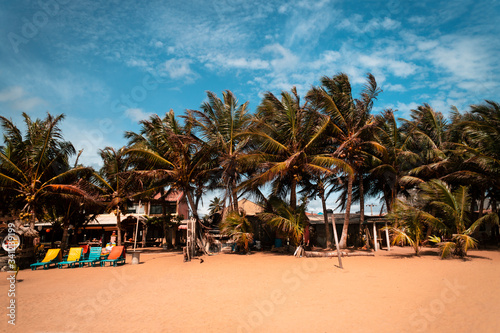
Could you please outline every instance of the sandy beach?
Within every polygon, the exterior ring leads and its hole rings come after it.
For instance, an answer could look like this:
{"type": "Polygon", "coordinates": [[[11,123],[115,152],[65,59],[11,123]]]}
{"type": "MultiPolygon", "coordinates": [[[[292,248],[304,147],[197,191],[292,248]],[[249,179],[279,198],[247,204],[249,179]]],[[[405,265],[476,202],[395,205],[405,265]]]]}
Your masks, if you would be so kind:
{"type": "Polygon", "coordinates": [[[380,251],[373,257],[344,257],[344,270],[337,268],[337,258],[299,258],[271,253],[256,253],[249,255],[223,254],[203,257],[203,264],[198,259],[185,264],[180,253],[153,253],[141,255],[141,265],[131,265],[129,256],[126,265],[119,267],[88,267],[71,269],[21,270],[15,290],[16,311],[15,326],[8,324],[8,273],[1,273],[0,286],[3,312],[0,332],[271,332],[498,332],[500,317],[497,313],[500,302],[500,251],[471,251],[468,260],[440,260],[435,250],[425,250],[422,257],[414,257],[410,248],[395,248],[390,252],[380,251]]]}

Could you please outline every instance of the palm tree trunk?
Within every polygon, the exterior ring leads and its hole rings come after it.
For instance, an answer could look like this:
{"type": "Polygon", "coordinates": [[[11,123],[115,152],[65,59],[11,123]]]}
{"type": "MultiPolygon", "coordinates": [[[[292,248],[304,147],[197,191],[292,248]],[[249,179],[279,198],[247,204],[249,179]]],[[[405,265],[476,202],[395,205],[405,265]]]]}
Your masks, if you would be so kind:
{"type": "Polygon", "coordinates": [[[64,220],[63,227],[63,232],[61,244],[61,252],[65,252],[63,251],[67,248],[68,242],[68,231],[69,223],[68,223],[65,221],[64,220]]]}
{"type": "Polygon", "coordinates": [[[142,242],[142,246],[143,248],[146,247],[146,242],[147,238],[146,240],[148,229],[148,227],[146,223],[143,223],[143,229],[142,242]]]}
{"type": "Polygon", "coordinates": [[[191,212],[193,216],[193,217],[198,223],[199,219],[196,207],[197,207],[191,193],[189,191],[185,191],[186,195],[189,205],[191,208],[191,212]]]}
{"type": "Polygon", "coordinates": [[[360,215],[359,228],[357,238],[357,242],[358,246],[363,246],[363,238],[362,238],[364,219],[364,189],[363,178],[361,174],[359,177],[359,182],[360,202],[360,215]]]}
{"type": "Polygon", "coordinates": [[[116,218],[117,216],[117,246],[121,246],[122,241],[121,224],[121,213],[119,208],[117,205],[117,213],[116,218]]]}
{"type": "Polygon", "coordinates": [[[348,177],[347,190],[347,197],[346,208],[344,218],[344,223],[342,231],[341,239],[339,243],[339,247],[342,248],[346,248],[347,246],[347,240],[348,230],[350,215],[350,211],[352,199],[353,176],[349,175],[348,177]]]}
{"type": "Polygon", "coordinates": [[[162,211],[162,227],[163,233],[162,246],[164,246],[169,243],[168,242],[167,237],[168,239],[167,232],[167,225],[166,206],[166,201],[164,195],[164,190],[163,186],[160,190],[160,195],[162,211]]]}
{"type": "Polygon", "coordinates": [[[482,188],[480,198],[479,213],[478,218],[481,218],[483,216],[484,212],[485,194],[484,188],[483,190],[482,188]]]}
{"type": "Polygon", "coordinates": [[[320,190],[319,194],[321,199],[323,211],[323,215],[325,226],[326,245],[326,249],[331,249],[332,245],[330,231],[327,212],[326,201],[324,194],[324,190],[320,190]]]}
{"type": "Polygon", "coordinates": [[[233,181],[231,192],[233,199],[233,207],[234,211],[238,212],[239,211],[238,198],[237,191],[236,187],[237,188],[235,183],[236,181],[234,178],[233,181]]]}
{"type": "Polygon", "coordinates": [[[297,201],[296,194],[296,186],[297,182],[294,175],[291,182],[290,201],[290,206],[295,212],[297,203],[295,202],[297,201]]]}

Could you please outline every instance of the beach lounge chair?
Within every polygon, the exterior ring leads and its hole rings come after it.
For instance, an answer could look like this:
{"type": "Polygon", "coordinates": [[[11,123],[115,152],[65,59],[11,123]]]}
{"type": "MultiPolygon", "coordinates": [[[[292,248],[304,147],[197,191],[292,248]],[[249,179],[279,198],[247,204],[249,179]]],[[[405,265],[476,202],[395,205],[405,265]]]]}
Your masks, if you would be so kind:
{"type": "Polygon", "coordinates": [[[42,266],[44,270],[45,269],[48,269],[50,266],[50,264],[56,264],[62,260],[61,252],[60,249],[49,249],[46,254],[44,258],[40,261],[36,263],[31,264],[30,266],[32,270],[36,270],[37,267],[42,266]]]}
{"type": "Polygon", "coordinates": [[[100,262],[101,260],[101,255],[102,247],[91,247],[89,253],[88,259],[80,260],[78,265],[83,267],[87,263],[93,267],[95,267],[95,264],[100,262]]]}
{"type": "Polygon", "coordinates": [[[84,250],[80,247],[72,247],[74,248],[70,248],[70,249],[67,259],[64,261],[57,263],[58,268],[62,268],[64,264],[65,265],[68,265],[69,268],[74,268],[81,258],[82,256],[82,250],[84,250]]]}
{"type": "Polygon", "coordinates": [[[101,260],[101,266],[105,266],[105,263],[108,262],[114,266],[117,266],[117,264],[121,263],[125,264],[125,250],[124,246],[116,246],[114,247],[113,247],[107,259],[101,260]]]}
{"type": "Polygon", "coordinates": [[[89,251],[90,247],[89,245],[84,245],[80,246],[83,250],[82,251],[83,255],[82,256],[83,259],[88,259],[89,255],[89,251]]]}

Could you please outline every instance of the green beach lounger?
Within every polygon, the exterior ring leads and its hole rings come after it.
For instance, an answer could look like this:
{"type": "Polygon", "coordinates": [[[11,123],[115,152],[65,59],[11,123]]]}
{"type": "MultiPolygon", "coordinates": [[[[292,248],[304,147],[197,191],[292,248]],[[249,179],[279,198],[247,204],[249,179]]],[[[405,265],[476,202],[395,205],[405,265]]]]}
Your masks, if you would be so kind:
{"type": "Polygon", "coordinates": [[[95,267],[95,264],[100,262],[101,260],[101,255],[102,247],[91,247],[89,253],[88,259],[80,260],[79,262],[79,266],[83,267],[87,263],[93,267],[95,267]]]}
{"type": "Polygon", "coordinates": [[[42,266],[44,270],[45,269],[48,269],[50,266],[50,264],[56,264],[62,260],[62,257],[60,249],[49,249],[46,254],[43,260],[39,262],[31,264],[30,266],[32,270],[36,270],[37,267],[42,266]]]}

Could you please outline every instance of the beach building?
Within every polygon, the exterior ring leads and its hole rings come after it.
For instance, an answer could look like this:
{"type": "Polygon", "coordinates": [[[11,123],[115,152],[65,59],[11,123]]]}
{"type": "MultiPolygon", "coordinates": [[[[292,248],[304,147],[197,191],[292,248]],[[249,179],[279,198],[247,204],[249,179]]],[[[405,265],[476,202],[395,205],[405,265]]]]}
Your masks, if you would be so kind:
{"type": "MultiPolygon", "coordinates": [[[[162,226],[156,225],[151,226],[146,223],[149,218],[161,217],[164,204],[166,209],[166,214],[170,214],[171,218],[175,218],[181,221],[181,225],[189,216],[189,209],[184,193],[180,191],[171,191],[162,199],[159,193],[147,200],[142,200],[134,203],[127,208],[127,212],[121,215],[122,235],[124,244],[130,245],[135,235],[136,230],[138,230],[137,239],[139,246],[154,245],[159,245],[163,236],[162,226]]],[[[98,214],[83,226],[71,225],[69,231],[69,236],[72,237],[73,243],[90,243],[91,245],[104,244],[110,240],[112,234],[117,231],[117,219],[114,213],[98,214]]],[[[39,232],[42,243],[49,242],[54,242],[58,243],[62,238],[62,230],[59,225],[51,222],[37,222],[35,226],[39,232]]]]}

